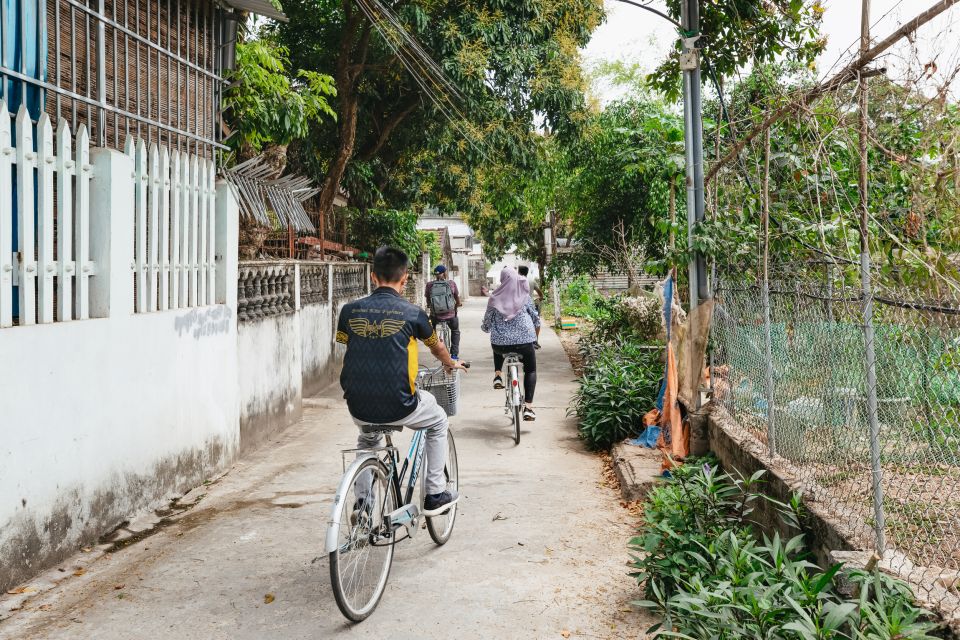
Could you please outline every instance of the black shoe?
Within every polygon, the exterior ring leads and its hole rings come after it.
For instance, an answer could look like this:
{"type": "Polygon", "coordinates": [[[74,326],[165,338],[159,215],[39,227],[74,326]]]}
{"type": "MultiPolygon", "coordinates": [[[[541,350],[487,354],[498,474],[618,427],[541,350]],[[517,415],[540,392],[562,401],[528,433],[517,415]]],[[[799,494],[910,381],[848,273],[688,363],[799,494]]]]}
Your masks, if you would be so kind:
{"type": "Polygon", "coordinates": [[[494,379],[494,389],[499,390],[505,389],[504,388],[504,386],[502,378],[500,375],[496,375],[494,379]]]}
{"type": "Polygon", "coordinates": [[[453,490],[448,490],[441,493],[429,495],[425,497],[423,513],[426,516],[433,516],[438,515],[450,508],[459,500],[459,496],[457,492],[453,490]]]}

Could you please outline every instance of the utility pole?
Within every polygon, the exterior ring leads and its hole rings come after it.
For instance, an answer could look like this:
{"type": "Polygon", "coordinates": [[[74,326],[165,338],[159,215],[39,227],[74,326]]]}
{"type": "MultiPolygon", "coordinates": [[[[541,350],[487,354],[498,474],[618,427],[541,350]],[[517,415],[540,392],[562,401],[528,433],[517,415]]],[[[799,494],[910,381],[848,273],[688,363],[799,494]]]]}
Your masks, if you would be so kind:
{"type": "MultiPolygon", "coordinates": [[[[696,227],[705,217],[704,167],[703,162],[702,98],[700,60],[696,41],[700,38],[699,0],[684,0],[681,8],[682,48],[680,63],[683,74],[683,95],[684,109],[688,236],[688,249],[693,250],[693,235],[696,227]]],[[[709,297],[705,258],[698,252],[691,260],[689,267],[690,297],[690,308],[691,314],[701,300],[709,297]]]]}
{"type": "MultiPolygon", "coordinates": [[[[693,238],[696,227],[704,219],[705,203],[703,156],[702,103],[700,60],[697,42],[700,36],[699,0],[682,0],[681,14],[682,47],[680,66],[683,72],[684,134],[687,196],[686,200],[688,231],[687,245],[692,254],[688,269],[690,306],[690,336],[697,335],[694,312],[701,300],[710,297],[704,256],[700,252],[693,253],[693,238]]],[[[689,375],[694,376],[698,384],[694,389],[693,410],[700,409],[699,383],[700,379],[700,363],[691,349],[689,375]]]]}
{"type": "MultiPolygon", "coordinates": [[[[546,258],[546,263],[543,267],[541,275],[541,284],[545,280],[547,267],[552,262],[553,258],[556,239],[555,230],[555,212],[548,208],[544,228],[544,238],[546,258]]],[[[561,328],[561,319],[560,300],[558,284],[556,277],[552,278],[550,286],[552,298],[554,314],[554,324],[556,328],[561,328]]]]}

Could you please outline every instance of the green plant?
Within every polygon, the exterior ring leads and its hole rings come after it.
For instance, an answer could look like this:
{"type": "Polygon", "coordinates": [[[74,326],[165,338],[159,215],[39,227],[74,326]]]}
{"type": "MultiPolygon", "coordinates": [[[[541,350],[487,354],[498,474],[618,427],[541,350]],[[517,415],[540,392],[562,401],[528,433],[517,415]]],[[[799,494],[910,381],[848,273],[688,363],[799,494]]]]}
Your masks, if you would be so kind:
{"type": "Polygon", "coordinates": [[[799,528],[800,499],[796,496],[786,505],[762,494],[762,470],[749,478],[735,477],[719,472],[714,463],[701,464],[690,463],[674,470],[673,476],[651,492],[645,506],[645,523],[641,533],[630,542],[637,579],[645,585],[648,599],[640,603],[665,617],[660,635],[696,639],[866,640],[929,639],[936,626],[928,620],[929,613],[913,605],[910,589],[903,583],[878,572],[850,571],[846,577],[854,586],[858,596],[847,599],[838,588],[839,563],[823,570],[809,561],[802,534],[784,540],[779,534],[760,536],[750,514],[761,499],[771,503],[779,512],[790,529],[799,528]]]}
{"type": "Polygon", "coordinates": [[[421,253],[426,252],[430,255],[430,259],[431,265],[437,265],[441,263],[442,259],[442,249],[436,231],[421,230],[417,232],[420,242],[420,249],[421,253]]]}
{"type": "Polygon", "coordinates": [[[601,295],[586,276],[578,276],[561,290],[561,309],[564,314],[577,317],[588,318],[593,312],[598,302],[603,299],[601,295]]]}
{"type": "Polygon", "coordinates": [[[642,427],[642,418],[654,405],[662,370],[659,349],[649,349],[632,341],[618,341],[603,345],[589,361],[569,412],[579,417],[579,434],[591,450],[607,449],[615,442],[636,434],[642,427]]]}
{"type": "Polygon", "coordinates": [[[228,74],[230,85],[224,94],[223,106],[234,132],[227,140],[235,149],[247,145],[257,153],[267,144],[285,145],[308,135],[311,122],[319,122],[324,116],[336,120],[336,114],[327,101],[328,97],[337,96],[332,76],[301,69],[291,76],[288,50],[267,40],[258,39],[236,44],[237,67],[228,74]]]}
{"type": "Polygon", "coordinates": [[[404,251],[412,261],[416,261],[424,248],[423,239],[416,230],[417,216],[415,212],[407,210],[377,209],[347,209],[349,235],[348,242],[360,249],[372,253],[382,245],[391,245],[404,251]]]}

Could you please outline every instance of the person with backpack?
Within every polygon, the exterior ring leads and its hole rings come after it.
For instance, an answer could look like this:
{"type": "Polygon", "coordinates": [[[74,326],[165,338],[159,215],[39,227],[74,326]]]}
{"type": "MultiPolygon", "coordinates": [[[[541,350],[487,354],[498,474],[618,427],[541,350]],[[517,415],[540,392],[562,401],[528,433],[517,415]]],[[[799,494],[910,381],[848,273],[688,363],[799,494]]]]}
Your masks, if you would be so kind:
{"type": "Polygon", "coordinates": [[[451,337],[450,354],[453,360],[459,360],[459,347],[461,334],[457,309],[462,305],[456,283],[451,280],[447,279],[447,268],[441,264],[434,269],[435,280],[426,284],[426,300],[432,326],[436,327],[438,322],[445,322],[451,330],[451,337]]]}

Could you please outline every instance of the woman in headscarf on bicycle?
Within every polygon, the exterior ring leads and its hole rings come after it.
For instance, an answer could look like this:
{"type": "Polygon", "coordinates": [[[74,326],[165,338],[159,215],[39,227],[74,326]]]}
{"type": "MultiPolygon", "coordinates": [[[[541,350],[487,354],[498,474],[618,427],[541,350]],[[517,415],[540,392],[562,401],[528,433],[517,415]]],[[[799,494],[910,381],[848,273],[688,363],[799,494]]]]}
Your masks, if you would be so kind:
{"type": "Polygon", "coordinates": [[[531,299],[528,281],[511,267],[505,267],[500,273],[500,285],[490,296],[481,328],[485,332],[490,333],[495,367],[494,389],[504,389],[502,370],[505,354],[514,353],[519,355],[523,364],[523,382],[524,396],[523,419],[529,421],[535,420],[536,416],[532,406],[537,379],[535,350],[540,330],[540,319],[531,299]]]}

